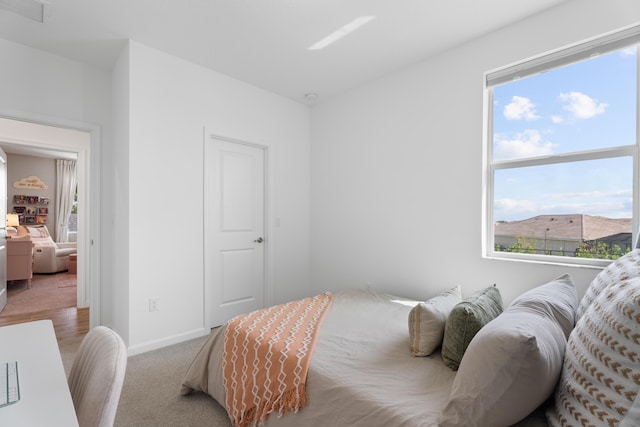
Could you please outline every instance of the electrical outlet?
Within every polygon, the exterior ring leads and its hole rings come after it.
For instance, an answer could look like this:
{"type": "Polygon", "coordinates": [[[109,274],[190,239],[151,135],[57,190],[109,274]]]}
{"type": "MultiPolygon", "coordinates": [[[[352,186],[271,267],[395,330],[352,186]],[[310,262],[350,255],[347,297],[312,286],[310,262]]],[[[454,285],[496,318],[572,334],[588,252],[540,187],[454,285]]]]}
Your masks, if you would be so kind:
{"type": "Polygon", "coordinates": [[[150,298],[149,301],[149,312],[159,311],[159,298],[150,298]]]}

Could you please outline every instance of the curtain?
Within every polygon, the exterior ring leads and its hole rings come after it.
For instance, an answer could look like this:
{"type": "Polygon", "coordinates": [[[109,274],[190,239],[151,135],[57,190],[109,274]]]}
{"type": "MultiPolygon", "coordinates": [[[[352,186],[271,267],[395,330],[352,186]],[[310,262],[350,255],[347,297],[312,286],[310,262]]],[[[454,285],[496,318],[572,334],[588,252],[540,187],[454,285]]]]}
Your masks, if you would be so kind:
{"type": "Polygon", "coordinates": [[[77,183],[76,165],[76,161],[70,160],[56,160],[57,179],[56,184],[56,229],[55,236],[56,242],[68,242],[68,223],[72,210],[77,183]]]}

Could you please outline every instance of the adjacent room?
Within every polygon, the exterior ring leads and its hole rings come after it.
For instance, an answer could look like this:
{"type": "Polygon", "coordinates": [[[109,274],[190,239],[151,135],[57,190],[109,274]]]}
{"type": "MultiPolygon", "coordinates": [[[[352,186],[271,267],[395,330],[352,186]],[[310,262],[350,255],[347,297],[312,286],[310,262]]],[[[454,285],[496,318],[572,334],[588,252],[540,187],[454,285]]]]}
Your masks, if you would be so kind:
{"type": "MultiPolygon", "coordinates": [[[[457,1],[452,3],[370,1],[151,1],[14,0],[0,3],[0,144],[3,156],[7,245],[0,251],[8,273],[13,244],[28,234],[31,247],[20,253],[25,268],[0,291],[0,308],[11,309],[12,290],[29,291],[37,277],[76,279],[73,306],[38,308],[32,318],[0,324],[0,363],[16,360],[27,389],[29,373],[19,366],[41,347],[57,362],[56,407],[67,408],[60,425],[91,425],[93,415],[78,402],[92,390],[83,389],[79,359],[93,342],[107,342],[116,385],[106,425],[242,425],[266,418],[266,425],[374,425],[487,425],[558,426],[572,414],[557,401],[571,402],[568,371],[583,376],[578,364],[567,365],[591,337],[602,316],[615,320],[621,310],[637,310],[637,244],[640,226],[639,83],[640,4],[634,0],[457,1]],[[307,382],[308,402],[291,400],[291,407],[259,405],[248,414],[238,411],[222,354],[237,352],[226,336],[236,317],[277,307],[287,314],[302,300],[309,314],[310,362],[301,381],[307,382]],[[452,349],[450,339],[462,329],[449,314],[471,301],[482,313],[491,312],[461,349],[452,349]],[[76,163],[77,185],[71,196],[68,221],[58,218],[58,160],[76,163]],[[33,239],[49,238],[61,256],[44,272],[33,239]],[[528,331],[539,344],[509,335],[511,351],[497,354],[494,340],[516,331],[528,331]],[[419,383],[434,377],[439,378],[423,408],[419,383]],[[3,344],[27,335],[33,336],[16,347],[3,344]],[[502,396],[494,402],[479,401],[481,395],[502,396]],[[297,410],[280,418],[267,412],[297,410]],[[364,389],[342,388],[348,382],[364,389]]],[[[640,381],[632,375],[619,381],[626,392],[609,398],[617,403],[614,425],[629,426],[640,420],[640,381]]],[[[24,421],[25,388],[18,403],[0,408],[24,421]]],[[[621,364],[636,373],[640,368],[634,357],[621,364]]],[[[627,318],[619,321],[634,332],[640,327],[627,318]]],[[[607,346],[603,358],[618,351],[607,346]]],[[[628,348],[640,346],[632,336],[628,348]]]]}
{"type": "Polygon", "coordinates": [[[6,145],[4,149],[7,159],[7,273],[7,306],[0,313],[0,317],[4,318],[21,314],[26,315],[52,309],[77,307],[77,194],[75,158],[65,159],[62,152],[48,153],[44,150],[27,152],[23,148],[22,153],[14,147],[6,145]],[[65,192],[68,200],[66,208],[63,202],[58,200],[65,192]],[[58,178],[60,182],[60,196],[56,193],[58,178]],[[59,215],[59,207],[65,211],[59,215]],[[63,181],[69,187],[64,188],[63,181]]]}

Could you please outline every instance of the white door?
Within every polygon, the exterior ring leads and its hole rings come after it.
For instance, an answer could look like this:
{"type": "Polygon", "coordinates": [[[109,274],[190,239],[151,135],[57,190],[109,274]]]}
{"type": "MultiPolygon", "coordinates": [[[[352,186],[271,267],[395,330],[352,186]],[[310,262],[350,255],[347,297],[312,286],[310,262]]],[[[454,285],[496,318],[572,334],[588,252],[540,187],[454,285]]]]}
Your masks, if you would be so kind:
{"type": "Polygon", "coordinates": [[[204,235],[205,271],[205,294],[210,327],[222,324],[238,314],[245,313],[264,307],[265,269],[265,153],[263,148],[210,136],[205,142],[205,181],[204,185],[205,199],[204,235]]]}
{"type": "Polygon", "coordinates": [[[0,149],[0,312],[5,308],[7,301],[6,260],[7,247],[6,242],[6,234],[7,236],[6,226],[7,187],[6,155],[2,149],[0,149]]]}

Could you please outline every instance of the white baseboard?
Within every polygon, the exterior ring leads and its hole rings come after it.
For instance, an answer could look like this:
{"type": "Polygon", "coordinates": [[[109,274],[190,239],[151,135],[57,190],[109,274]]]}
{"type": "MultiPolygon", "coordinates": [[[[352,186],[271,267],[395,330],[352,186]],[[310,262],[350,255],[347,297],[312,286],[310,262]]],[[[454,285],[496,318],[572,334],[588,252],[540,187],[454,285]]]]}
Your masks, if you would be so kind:
{"type": "Polygon", "coordinates": [[[208,335],[210,334],[211,330],[207,328],[203,328],[195,330],[186,333],[163,338],[158,340],[148,342],[129,347],[128,350],[128,356],[132,356],[176,344],[193,339],[208,335]]]}

